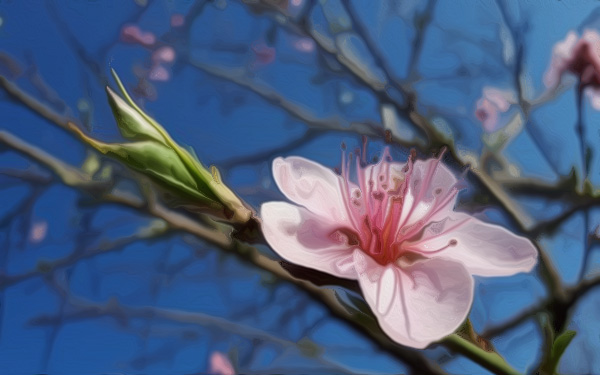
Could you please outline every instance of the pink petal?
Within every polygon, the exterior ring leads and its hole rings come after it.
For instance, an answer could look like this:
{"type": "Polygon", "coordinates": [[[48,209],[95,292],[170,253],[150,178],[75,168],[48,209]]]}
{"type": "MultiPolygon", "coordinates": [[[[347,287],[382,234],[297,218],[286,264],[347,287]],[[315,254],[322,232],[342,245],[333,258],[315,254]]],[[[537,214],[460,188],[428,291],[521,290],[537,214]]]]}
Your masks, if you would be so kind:
{"type": "Polygon", "coordinates": [[[331,170],[309,160],[299,157],[289,157],[284,159],[279,157],[273,161],[273,173],[275,181],[280,189],[286,197],[296,203],[305,207],[312,212],[327,218],[333,222],[338,222],[343,225],[349,222],[348,212],[340,189],[341,179],[331,170]]]}
{"type": "Polygon", "coordinates": [[[304,38],[297,40],[294,44],[295,48],[300,51],[303,52],[307,52],[305,53],[312,52],[315,48],[315,44],[313,40],[309,38],[304,38]]]}
{"type": "Polygon", "coordinates": [[[31,229],[30,234],[30,241],[34,243],[38,243],[42,241],[43,241],[47,234],[48,230],[48,223],[45,221],[40,221],[35,223],[34,223],[31,229]]]}
{"type": "Polygon", "coordinates": [[[454,332],[466,318],[473,300],[473,280],[462,264],[448,259],[438,258],[421,260],[407,266],[388,265],[382,266],[359,250],[355,250],[354,255],[356,269],[358,273],[358,280],[365,298],[378,320],[384,332],[400,344],[417,348],[424,348],[430,344],[454,332]]]}
{"type": "Polygon", "coordinates": [[[180,27],[184,25],[185,21],[185,17],[181,14],[174,14],[171,16],[170,23],[172,27],[180,27]]]}
{"type": "Polygon", "coordinates": [[[210,366],[209,373],[215,375],[235,375],[235,371],[231,363],[227,357],[223,353],[217,352],[213,352],[210,357],[210,366]]]}
{"type": "Polygon", "coordinates": [[[491,102],[485,98],[481,98],[477,103],[476,116],[482,123],[484,130],[489,133],[495,131],[497,127],[498,123],[498,108],[491,102]]]}
{"type": "Polygon", "coordinates": [[[492,87],[483,87],[483,97],[487,99],[491,102],[497,107],[500,112],[505,112],[509,109],[511,104],[516,102],[516,98],[513,92],[509,90],[502,90],[492,87]]]}
{"type": "Polygon", "coordinates": [[[559,84],[562,74],[567,70],[569,62],[572,58],[574,48],[577,43],[578,38],[576,33],[571,30],[568,34],[566,39],[556,44],[553,49],[551,64],[544,76],[544,82],[547,88],[552,88],[559,84]]]}
{"type": "Polygon", "coordinates": [[[124,27],[121,31],[121,38],[124,42],[131,43],[136,43],[141,44],[145,46],[150,46],[156,42],[156,38],[154,34],[150,32],[145,32],[141,30],[138,26],[134,25],[129,25],[124,27]]]}
{"type": "Polygon", "coordinates": [[[443,257],[453,259],[464,264],[471,274],[483,276],[509,276],[521,272],[529,272],[537,262],[537,250],[528,239],[516,235],[502,227],[480,221],[464,213],[452,212],[445,217],[441,214],[432,219],[443,223],[443,228],[429,232],[425,231],[421,239],[407,246],[421,249],[425,251],[442,248],[448,245],[452,240],[454,244],[438,254],[443,257]]]}
{"type": "Polygon", "coordinates": [[[268,202],[261,206],[262,229],[265,237],[270,246],[282,257],[290,262],[345,278],[355,278],[355,272],[353,267],[352,246],[347,244],[347,239],[335,231],[339,226],[335,223],[314,214],[304,208],[283,202],[268,202]]]}
{"type": "Polygon", "coordinates": [[[166,68],[165,68],[161,65],[157,65],[153,67],[149,73],[149,78],[150,80],[159,81],[168,81],[170,77],[170,75],[166,68]]]}
{"type": "Polygon", "coordinates": [[[594,75],[594,80],[588,83],[598,84],[597,77],[600,71],[600,36],[596,30],[592,30],[586,29],[583,34],[581,39],[587,46],[587,48],[583,50],[581,58],[586,60],[590,65],[593,69],[594,75]]]}
{"type": "Polygon", "coordinates": [[[600,110],[600,89],[590,87],[586,90],[586,94],[589,98],[590,102],[592,106],[595,110],[600,110]]]}
{"type": "Polygon", "coordinates": [[[176,56],[175,50],[172,47],[168,46],[164,46],[154,51],[152,55],[152,60],[156,63],[170,63],[174,61],[176,56]]]}

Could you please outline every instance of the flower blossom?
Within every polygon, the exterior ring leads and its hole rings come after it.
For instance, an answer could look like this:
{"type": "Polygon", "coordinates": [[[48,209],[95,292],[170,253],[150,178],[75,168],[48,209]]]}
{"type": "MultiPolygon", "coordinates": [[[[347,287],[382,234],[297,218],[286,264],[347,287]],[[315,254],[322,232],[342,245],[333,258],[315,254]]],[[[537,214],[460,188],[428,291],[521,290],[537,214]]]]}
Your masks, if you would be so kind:
{"type": "Polygon", "coordinates": [[[213,352],[210,357],[210,366],[209,373],[213,375],[235,375],[235,371],[232,365],[227,356],[220,352],[213,352]]]}
{"type": "Polygon", "coordinates": [[[600,35],[594,30],[584,30],[584,32],[580,39],[574,31],[568,33],[566,39],[554,45],[551,63],[544,77],[544,83],[549,88],[555,88],[560,82],[564,73],[570,72],[578,77],[581,89],[588,88],[587,94],[590,96],[592,105],[595,109],[600,110],[600,35]]]}
{"type": "Polygon", "coordinates": [[[271,64],[275,60],[276,54],[276,49],[265,44],[261,42],[262,43],[257,43],[253,44],[251,48],[254,54],[254,62],[256,66],[263,66],[271,64]]]}
{"type": "Polygon", "coordinates": [[[484,87],[482,97],[477,102],[477,107],[475,111],[475,115],[482,124],[485,131],[489,133],[498,129],[502,123],[499,119],[500,115],[507,112],[511,106],[516,102],[515,94],[511,91],[498,89],[493,87],[484,87]]]}
{"type": "Polygon", "coordinates": [[[273,161],[273,172],[276,183],[285,196],[296,204],[281,202],[266,202],[261,207],[262,227],[266,240],[275,251],[288,261],[340,277],[357,280],[365,298],[382,328],[394,341],[407,346],[423,348],[455,331],[467,316],[473,300],[474,282],[472,275],[487,276],[507,276],[530,271],[537,261],[536,249],[529,240],[515,235],[502,227],[483,222],[467,214],[453,210],[459,189],[457,177],[437,159],[416,160],[412,157],[405,163],[393,162],[387,149],[378,164],[368,165],[356,155],[355,169],[356,183],[351,181],[352,156],[342,163],[341,175],[312,161],[299,157],[278,158],[273,161]]]}
{"type": "Polygon", "coordinates": [[[154,34],[150,32],[145,32],[141,30],[138,26],[134,25],[128,25],[121,30],[121,39],[125,42],[130,43],[134,43],[140,44],[146,47],[151,46],[156,43],[156,38],[154,34]]]}

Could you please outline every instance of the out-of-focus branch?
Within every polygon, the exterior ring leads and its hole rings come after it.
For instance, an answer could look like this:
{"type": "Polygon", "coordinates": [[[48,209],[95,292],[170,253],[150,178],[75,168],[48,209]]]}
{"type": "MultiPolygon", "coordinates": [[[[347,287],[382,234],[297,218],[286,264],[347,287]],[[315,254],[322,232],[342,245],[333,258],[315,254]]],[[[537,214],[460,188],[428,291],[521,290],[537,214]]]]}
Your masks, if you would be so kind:
{"type": "MultiPolygon", "coordinates": [[[[442,370],[414,350],[403,347],[389,339],[375,322],[375,318],[371,316],[371,325],[364,324],[365,316],[371,312],[359,312],[342,305],[337,297],[335,289],[327,289],[321,288],[309,281],[299,279],[291,275],[282,265],[279,261],[271,259],[263,254],[256,248],[237,240],[231,238],[228,233],[204,226],[189,217],[165,207],[159,202],[155,200],[147,202],[133,194],[115,189],[97,191],[96,186],[85,183],[92,179],[81,172],[71,173],[76,169],[57,159],[51,159],[51,165],[47,165],[47,160],[42,151],[7,133],[1,140],[8,146],[16,145],[15,150],[20,151],[42,165],[46,166],[53,171],[56,170],[59,177],[66,174],[70,179],[62,180],[66,185],[78,188],[105,202],[111,202],[131,207],[163,220],[173,229],[184,231],[195,235],[207,242],[227,251],[231,251],[251,263],[271,273],[280,279],[295,284],[328,307],[333,314],[341,318],[371,338],[383,349],[394,355],[415,368],[419,368],[423,374],[443,374],[442,370]]],[[[15,86],[9,86],[17,91],[15,97],[26,100],[29,107],[33,109],[40,109],[44,114],[45,118],[56,120],[61,128],[69,130],[75,125],[68,120],[55,116],[51,110],[45,107],[40,103],[33,101],[36,105],[30,106],[32,98],[25,94],[19,93],[15,86]]],[[[340,285],[346,285],[345,281],[341,280],[340,285]]]]}
{"type": "MultiPolygon", "coordinates": [[[[123,204],[140,209],[151,215],[161,218],[174,228],[192,233],[224,249],[234,250],[238,254],[252,263],[274,274],[281,279],[294,283],[322,302],[331,310],[333,314],[342,318],[372,338],[384,349],[416,368],[421,368],[430,373],[439,373],[441,370],[414,351],[400,346],[389,339],[375,323],[366,326],[358,313],[340,304],[334,290],[317,288],[313,283],[293,277],[279,263],[263,255],[255,248],[250,247],[237,241],[233,241],[223,232],[204,227],[188,217],[170,210],[159,204],[146,204],[137,197],[115,191],[102,195],[102,199],[123,204]]],[[[2,84],[12,96],[20,100],[33,110],[42,112],[44,117],[56,123],[63,128],[70,130],[75,126],[65,119],[58,116],[53,116],[52,112],[34,99],[22,92],[8,81],[2,80],[2,84]]],[[[502,189],[488,176],[483,173],[479,180],[486,181],[489,189],[502,201],[502,189]],[[501,189],[493,192],[494,188],[501,189]]],[[[419,124],[423,127],[434,129],[426,118],[412,110],[411,115],[412,122],[419,124]]],[[[277,105],[282,105],[277,96],[273,97],[273,93],[265,90],[257,92],[262,96],[271,100],[277,105]]],[[[288,105],[285,109],[300,116],[305,116],[298,108],[288,105]]],[[[249,85],[243,76],[238,77],[232,76],[233,80],[237,80],[242,85],[249,85]]],[[[390,136],[383,129],[380,134],[374,133],[375,137],[390,136]]],[[[361,133],[366,133],[361,128],[352,130],[361,133]]],[[[217,70],[211,71],[216,74],[223,73],[217,70]]],[[[505,205],[510,208],[512,206],[509,201],[505,205]]],[[[469,357],[477,361],[481,358],[469,357]]],[[[517,218],[526,216],[516,214],[517,218]]],[[[470,356],[466,351],[465,355],[470,356]]],[[[337,127],[341,127],[338,122],[337,127]]]]}
{"type": "MultiPolygon", "coordinates": [[[[370,90],[381,103],[389,103],[394,106],[402,120],[406,120],[425,133],[429,141],[428,148],[435,147],[447,146],[454,160],[463,167],[470,162],[464,159],[452,144],[448,144],[444,136],[438,132],[428,118],[418,112],[418,104],[416,94],[406,87],[399,94],[404,96],[407,102],[402,104],[390,92],[371,85],[368,80],[353,70],[348,68],[346,74],[355,78],[365,87],[370,90]]],[[[278,15],[279,18],[275,17],[274,22],[302,36],[312,38],[321,53],[337,59],[342,65],[346,66],[339,53],[329,50],[319,38],[315,38],[306,19],[296,20],[284,13],[281,9],[265,0],[246,3],[251,9],[257,9],[261,12],[266,12],[269,16],[278,15]]],[[[471,166],[474,175],[502,205],[523,231],[529,228],[534,224],[533,218],[516,202],[509,196],[499,184],[484,171],[475,166],[471,166]]],[[[376,137],[389,137],[381,130],[377,135],[359,128],[354,130],[363,134],[376,137]]],[[[405,141],[392,137],[392,142],[405,145],[405,141]]],[[[427,12],[432,12],[434,8],[428,8],[427,12]]],[[[434,2],[430,2],[430,7],[435,6],[434,2]]]]}
{"type": "Polygon", "coordinates": [[[129,245],[141,241],[145,241],[155,239],[160,237],[167,233],[167,227],[161,224],[162,223],[152,223],[151,225],[140,228],[137,232],[131,235],[114,240],[107,241],[103,241],[98,244],[83,251],[74,252],[65,257],[56,260],[42,261],[38,262],[35,268],[23,273],[15,275],[0,275],[0,291],[15,284],[37,277],[43,277],[57,270],[62,269],[77,264],[77,262],[111,252],[119,251],[129,245]]]}
{"type": "Polygon", "coordinates": [[[423,49],[426,32],[433,18],[437,0],[429,0],[426,7],[421,14],[417,15],[414,19],[415,36],[413,43],[409,65],[409,80],[414,81],[418,79],[418,72],[417,65],[423,49]]]}
{"type": "MultiPolygon", "coordinates": [[[[536,315],[545,311],[559,311],[569,312],[582,297],[592,290],[600,285],[600,275],[589,279],[585,279],[572,288],[567,288],[564,292],[562,298],[551,297],[543,300],[524,310],[510,319],[496,326],[485,329],[480,336],[490,339],[495,336],[499,335],[508,330],[518,326],[536,315]]],[[[567,323],[566,318],[563,323],[567,323]]],[[[559,329],[565,327],[559,327],[559,329]]]]}
{"type": "Polygon", "coordinates": [[[352,3],[349,2],[346,4],[342,2],[344,9],[348,14],[352,22],[352,26],[354,30],[361,38],[365,44],[375,63],[383,72],[389,84],[395,88],[398,92],[403,92],[403,89],[397,81],[394,76],[391,68],[379,50],[376,43],[370,35],[368,30],[364,26],[352,3]]]}
{"type": "Polygon", "coordinates": [[[370,136],[381,137],[382,131],[377,123],[369,122],[349,122],[339,116],[334,116],[329,118],[323,119],[316,117],[305,108],[288,100],[278,92],[267,86],[249,78],[243,68],[238,69],[230,68],[226,69],[210,65],[197,61],[190,60],[188,64],[210,75],[233,83],[248,90],[261,97],[276,108],[282,109],[292,117],[304,123],[311,129],[330,130],[335,131],[356,133],[370,136]]]}
{"type": "Polygon", "coordinates": [[[231,321],[227,319],[199,312],[191,312],[174,309],[162,308],[151,306],[132,306],[124,305],[114,298],[103,304],[68,296],[69,310],[59,315],[48,315],[36,317],[31,321],[31,325],[53,325],[58,323],[106,317],[110,317],[121,323],[134,319],[144,319],[161,320],[181,325],[203,326],[212,329],[216,329],[254,341],[257,340],[277,344],[286,349],[294,349],[301,353],[317,354],[314,359],[327,367],[327,371],[338,374],[353,374],[353,373],[322,357],[318,345],[307,340],[298,343],[282,338],[263,330],[247,325],[231,321]]]}
{"type": "MultiPolygon", "coordinates": [[[[300,107],[288,101],[277,92],[265,86],[258,85],[246,76],[244,70],[235,71],[214,67],[197,62],[190,61],[191,65],[213,76],[235,83],[257,94],[278,108],[282,108],[291,115],[307,124],[310,128],[357,133],[377,138],[383,138],[406,147],[415,146],[399,138],[392,136],[381,127],[367,123],[345,123],[337,118],[326,120],[317,119],[300,107]]],[[[507,210],[523,230],[533,226],[533,219],[518,205],[514,201],[495,180],[483,171],[475,167],[471,167],[474,174],[477,178],[507,210]]],[[[416,112],[411,112],[410,117],[412,122],[419,124],[419,127],[433,129],[433,127],[426,118],[416,112]]],[[[454,159],[463,163],[452,146],[450,151],[454,159]]],[[[440,146],[443,142],[439,138],[440,146]]]]}
{"type": "Polygon", "coordinates": [[[85,186],[90,189],[104,184],[92,180],[89,175],[84,174],[79,170],[65,163],[43,150],[29,144],[8,132],[0,130],[0,143],[3,143],[7,146],[34,160],[39,161],[44,160],[43,164],[59,177],[65,184],[72,186],[85,186]]]}
{"type": "MultiPolygon", "coordinates": [[[[380,103],[388,103],[394,107],[401,118],[408,123],[416,126],[418,131],[424,132],[428,139],[432,141],[432,127],[423,126],[423,122],[413,119],[415,104],[415,95],[398,85],[395,87],[390,86],[389,81],[385,84],[374,84],[365,73],[358,69],[336,48],[332,48],[325,43],[322,39],[315,36],[314,30],[311,29],[309,20],[308,18],[313,7],[316,6],[315,2],[310,2],[305,6],[305,10],[301,18],[295,19],[288,14],[281,8],[266,0],[260,0],[258,1],[241,1],[249,8],[260,13],[265,13],[272,19],[274,23],[299,36],[310,38],[315,43],[318,53],[327,58],[336,60],[341,65],[344,75],[349,79],[355,81],[361,86],[371,91],[380,103]]],[[[401,140],[395,140],[402,144],[401,140]]],[[[387,72],[386,76],[391,76],[387,72]]]]}
{"type": "Polygon", "coordinates": [[[158,202],[147,204],[139,197],[131,193],[119,190],[103,182],[97,182],[84,172],[57,159],[38,148],[5,131],[0,131],[0,142],[27,156],[38,163],[48,168],[55,173],[65,185],[78,188],[105,202],[116,203],[141,210],[153,216],[163,219],[174,229],[181,230],[197,235],[210,243],[220,246],[230,246],[231,240],[226,234],[204,226],[184,215],[168,209],[158,202]]]}
{"type": "Polygon", "coordinates": [[[0,86],[14,99],[19,103],[24,105],[31,109],[33,113],[38,115],[59,126],[64,129],[67,129],[67,122],[73,120],[57,113],[53,111],[34,97],[26,93],[13,83],[0,74],[0,86]]]}
{"type": "Polygon", "coordinates": [[[255,153],[250,156],[245,156],[228,159],[219,163],[220,167],[226,169],[242,165],[246,165],[272,159],[273,158],[280,155],[285,152],[289,152],[305,144],[326,133],[326,130],[317,131],[317,129],[309,128],[303,135],[289,142],[277,147],[260,152],[255,153]]]}

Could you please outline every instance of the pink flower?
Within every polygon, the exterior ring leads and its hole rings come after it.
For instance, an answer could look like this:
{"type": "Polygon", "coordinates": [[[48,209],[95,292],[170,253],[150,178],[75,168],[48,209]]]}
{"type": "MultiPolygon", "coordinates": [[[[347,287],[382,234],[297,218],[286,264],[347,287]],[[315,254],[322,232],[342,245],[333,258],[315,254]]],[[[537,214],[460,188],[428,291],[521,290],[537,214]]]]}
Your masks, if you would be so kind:
{"type": "Polygon", "coordinates": [[[258,65],[267,65],[273,62],[276,56],[276,52],[275,48],[270,47],[263,43],[254,43],[251,48],[255,56],[255,60],[258,65]]]}
{"type": "Polygon", "coordinates": [[[484,87],[482,97],[477,102],[477,107],[475,111],[475,115],[478,120],[482,122],[483,127],[486,132],[492,132],[498,129],[501,124],[498,117],[509,110],[510,106],[516,102],[516,99],[514,93],[510,91],[502,90],[492,87],[484,87]]]}
{"type": "Polygon", "coordinates": [[[173,14],[170,19],[170,23],[172,27],[179,27],[183,26],[185,22],[185,18],[184,15],[180,14],[173,14]]]}
{"type": "Polygon", "coordinates": [[[551,64],[544,76],[544,83],[549,88],[555,88],[560,82],[564,73],[570,72],[578,77],[582,89],[587,88],[586,93],[590,97],[592,105],[595,109],[600,110],[600,35],[594,30],[585,30],[580,39],[574,31],[569,32],[565,40],[556,44],[553,49],[551,64]]]}
{"type": "Polygon", "coordinates": [[[156,38],[154,34],[150,32],[145,32],[141,30],[138,26],[134,25],[130,25],[125,27],[121,30],[121,39],[125,42],[129,43],[140,44],[146,47],[153,45],[156,41],[156,38]]]}
{"type": "Polygon", "coordinates": [[[219,352],[213,352],[210,357],[210,366],[209,373],[215,375],[235,375],[235,371],[231,363],[227,357],[223,353],[219,352]]]}
{"type": "Polygon", "coordinates": [[[159,81],[167,81],[170,79],[170,75],[167,69],[161,65],[155,65],[150,71],[148,75],[150,80],[159,81]]]}
{"type": "Polygon", "coordinates": [[[152,54],[152,59],[154,63],[172,63],[175,59],[176,55],[175,51],[172,47],[168,46],[164,46],[155,50],[152,54]]]}
{"type": "Polygon", "coordinates": [[[34,224],[33,225],[30,232],[29,238],[32,243],[38,243],[44,240],[48,232],[48,223],[45,221],[39,221],[34,224]]]}
{"type": "Polygon", "coordinates": [[[578,38],[577,34],[572,31],[568,33],[565,40],[556,44],[553,49],[553,53],[551,65],[545,75],[544,80],[547,87],[554,87],[559,83],[563,74],[568,71],[575,74],[580,78],[583,85],[591,84],[596,86],[600,85],[600,36],[595,30],[585,30],[582,37],[578,38]]]}
{"type": "Polygon", "coordinates": [[[315,44],[313,40],[309,38],[302,38],[294,42],[294,46],[298,51],[306,53],[311,52],[315,49],[315,44]]]}
{"type": "Polygon", "coordinates": [[[453,211],[458,191],[457,178],[437,159],[404,163],[392,162],[387,149],[382,160],[374,165],[362,166],[356,156],[356,184],[350,181],[350,162],[342,164],[341,176],[318,164],[300,157],[276,158],[273,163],[273,174],[278,187],[296,205],[284,202],[266,202],[261,208],[264,235],[271,247],[288,261],[344,278],[357,280],[367,301],[385,332],[398,343],[417,348],[423,348],[455,331],[467,316],[473,299],[474,281],[472,275],[487,276],[507,276],[531,270],[537,259],[536,249],[529,240],[515,235],[500,226],[485,223],[467,214],[453,211]]]}

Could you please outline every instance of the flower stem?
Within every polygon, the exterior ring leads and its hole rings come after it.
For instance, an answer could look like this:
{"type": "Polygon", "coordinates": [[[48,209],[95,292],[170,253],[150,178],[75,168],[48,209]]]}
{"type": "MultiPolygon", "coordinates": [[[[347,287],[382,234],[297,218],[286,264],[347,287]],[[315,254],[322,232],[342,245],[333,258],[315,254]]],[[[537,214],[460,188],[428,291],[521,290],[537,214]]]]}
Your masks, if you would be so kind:
{"type": "MultiPolygon", "coordinates": [[[[576,129],[580,144],[582,163],[582,175],[581,179],[582,183],[582,193],[585,194],[589,186],[587,185],[588,179],[589,167],[588,162],[589,158],[585,138],[584,108],[583,95],[585,87],[580,83],[576,92],[577,118],[576,129]]],[[[588,207],[583,210],[584,214],[584,235],[583,239],[584,253],[584,260],[583,260],[579,276],[580,280],[584,275],[587,270],[587,266],[590,250],[589,225],[590,218],[589,220],[590,213],[588,207]]],[[[564,328],[562,327],[556,329],[562,330],[564,328]]]]}
{"type": "Polygon", "coordinates": [[[457,334],[451,334],[445,338],[442,342],[445,346],[454,351],[463,355],[476,363],[498,375],[519,375],[520,373],[514,369],[498,354],[494,352],[490,352],[486,351],[474,344],[463,338],[457,334]]]}

